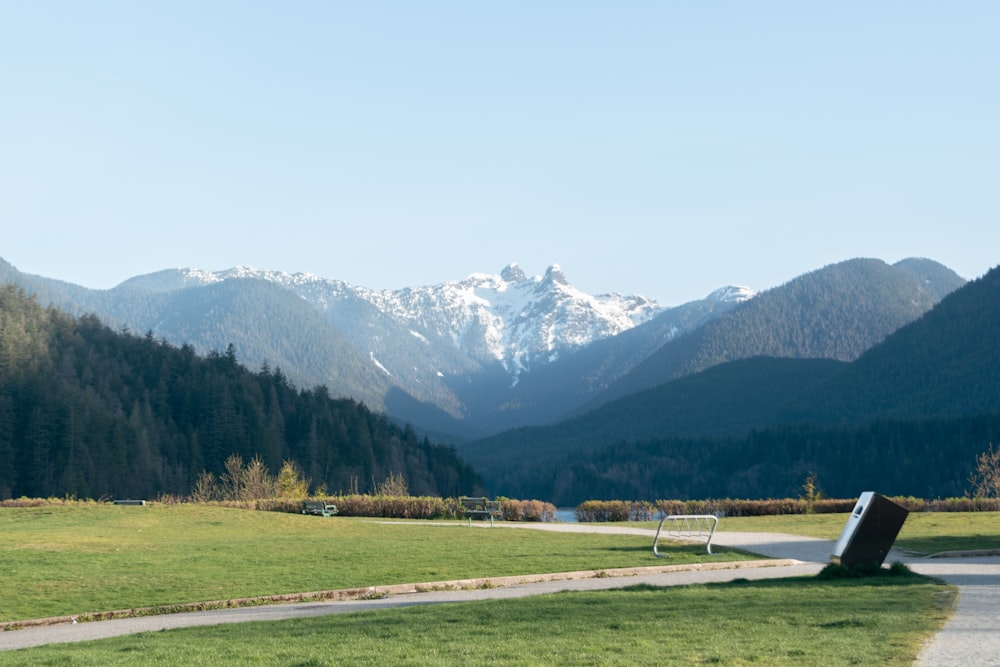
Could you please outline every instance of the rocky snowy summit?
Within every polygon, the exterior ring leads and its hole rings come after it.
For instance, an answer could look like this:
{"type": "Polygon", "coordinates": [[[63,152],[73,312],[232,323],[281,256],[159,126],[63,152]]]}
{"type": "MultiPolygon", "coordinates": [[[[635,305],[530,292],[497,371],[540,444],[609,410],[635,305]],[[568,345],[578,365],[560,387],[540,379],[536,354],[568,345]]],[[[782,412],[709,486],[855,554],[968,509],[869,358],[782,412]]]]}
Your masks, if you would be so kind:
{"type": "MultiPolygon", "coordinates": [[[[655,317],[663,310],[653,299],[617,294],[590,295],[574,288],[557,263],[549,266],[543,275],[529,276],[514,262],[495,274],[475,273],[464,279],[435,285],[391,290],[373,290],[305,273],[289,273],[241,267],[215,272],[183,268],[169,278],[169,286],[206,285],[230,279],[256,279],[275,283],[292,291],[319,310],[326,310],[345,300],[361,300],[374,306],[380,314],[425,340],[449,339],[456,349],[480,363],[498,362],[514,377],[538,364],[550,362],[564,352],[584,347],[595,341],[619,334],[655,317]]],[[[744,288],[723,288],[710,297],[728,301],[748,298],[753,294],[744,288]]],[[[155,275],[166,281],[169,271],[144,277],[143,286],[155,289],[155,275]]],[[[338,321],[340,327],[352,327],[352,322],[338,321]]]]}

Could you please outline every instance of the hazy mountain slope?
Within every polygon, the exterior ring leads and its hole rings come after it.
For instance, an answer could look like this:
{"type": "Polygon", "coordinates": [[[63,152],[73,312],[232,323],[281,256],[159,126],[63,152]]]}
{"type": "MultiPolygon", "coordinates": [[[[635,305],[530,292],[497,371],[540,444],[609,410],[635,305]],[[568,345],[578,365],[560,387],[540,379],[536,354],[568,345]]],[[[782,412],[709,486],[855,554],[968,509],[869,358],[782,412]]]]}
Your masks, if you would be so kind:
{"type": "MultiPolygon", "coordinates": [[[[279,290],[287,300],[311,311],[308,321],[288,322],[289,330],[308,331],[318,340],[331,335],[348,344],[365,359],[364,364],[387,380],[380,383],[382,389],[394,386],[408,389],[419,388],[418,395],[427,396],[456,413],[460,413],[459,400],[445,391],[438,391],[436,380],[420,383],[428,377],[410,361],[419,357],[427,368],[433,368],[430,378],[442,368],[454,372],[463,372],[476,367],[452,352],[451,345],[433,345],[426,337],[394,319],[363,296],[370,291],[340,281],[323,279],[309,274],[292,274],[241,267],[224,271],[214,272],[187,269],[168,270],[129,279],[118,288],[139,288],[153,292],[172,293],[182,290],[191,294],[223,284],[248,284],[267,285],[273,290],[279,290]],[[322,321],[324,326],[317,326],[316,321],[322,321]]],[[[302,367],[296,364],[289,367],[289,376],[314,382],[318,379],[338,393],[342,393],[339,375],[326,367],[302,367]]],[[[379,396],[377,403],[381,407],[383,396],[379,396]]],[[[258,364],[261,358],[251,357],[258,364]]]]}
{"type": "Polygon", "coordinates": [[[822,268],[762,293],[708,323],[693,333],[670,342],[599,396],[590,405],[595,405],[728,361],[756,356],[800,358],[823,358],[851,361],[892,332],[923,314],[939,301],[939,294],[950,292],[965,281],[946,268],[926,260],[908,260],[892,266],[876,259],[854,259],[822,268]]]}
{"type": "Polygon", "coordinates": [[[198,288],[188,288],[168,293],[155,322],[144,322],[147,328],[168,341],[183,341],[191,344],[200,354],[223,349],[232,344],[239,360],[252,360],[253,367],[265,365],[291,376],[287,369],[295,369],[295,382],[305,387],[324,385],[329,387],[331,378],[335,379],[336,395],[354,398],[377,410],[382,410],[382,399],[392,385],[389,378],[306,303],[289,295],[286,290],[266,281],[252,280],[232,281],[228,280],[198,288]]]}
{"type": "Polygon", "coordinates": [[[829,493],[850,495],[862,487],[927,497],[963,494],[974,456],[1000,437],[1000,312],[1000,269],[996,269],[956,290],[919,319],[899,329],[852,363],[785,359],[730,362],[617,401],[583,417],[545,429],[506,433],[465,447],[466,455],[485,471],[491,486],[512,494],[531,494],[564,504],[591,497],[767,497],[793,493],[808,472],[815,472],[829,493]],[[806,372],[809,364],[834,364],[827,376],[815,375],[813,381],[784,385],[766,372],[772,361],[793,374],[806,372]],[[636,433],[636,422],[654,423],[656,412],[670,412],[675,406],[682,417],[702,426],[701,432],[676,419],[653,436],[636,433]],[[602,448],[585,448],[606,423],[620,438],[606,437],[602,448]],[[517,447],[545,453],[524,465],[517,447]],[[734,407],[757,417],[740,423],[733,420],[734,407]]]}
{"type": "Polygon", "coordinates": [[[780,359],[759,357],[726,363],[614,401],[579,416],[550,426],[517,429],[459,446],[462,455],[485,474],[490,481],[500,484],[511,481],[526,470],[570,455],[577,457],[619,441],[638,441],[665,437],[686,437],[744,433],[752,428],[770,424],[782,414],[788,402],[843,371],[848,366],[845,362],[817,359],[780,359]]]}
{"type": "MultiPolygon", "coordinates": [[[[364,332],[375,312],[413,338],[425,339],[435,345],[443,341],[471,363],[482,365],[501,364],[513,378],[538,363],[546,363],[565,351],[582,347],[600,338],[615,335],[653,317],[661,309],[653,301],[640,297],[614,294],[593,296],[574,289],[557,265],[551,265],[543,276],[529,277],[514,263],[497,275],[473,274],[465,279],[429,286],[377,291],[307,274],[293,274],[242,267],[218,272],[182,270],[183,276],[155,275],[158,289],[196,282],[205,285],[224,280],[241,279],[263,279],[289,289],[322,312],[345,331],[345,335],[369,342],[376,337],[364,332]],[[366,313],[359,308],[360,301],[374,307],[366,313]]],[[[153,276],[139,278],[142,285],[154,283],[153,276]]],[[[427,361],[423,359],[407,359],[408,363],[427,361]]]]}
{"type": "Polygon", "coordinates": [[[231,351],[199,357],[190,345],[174,347],[148,336],[116,333],[91,316],[74,318],[53,308],[43,308],[16,287],[0,286],[0,477],[0,499],[25,495],[36,497],[155,497],[162,493],[187,494],[202,470],[222,474],[226,458],[235,453],[247,461],[258,456],[274,474],[286,460],[294,462],[315,484],[329,489],[370,488],[371,482],[401,473],[415,493],[423,495],[452,495],[481,492],[478,476],[447,447],[435,446],[351,400],[332,400],[324,389],[298,390],[276,371],[251,372],[239,365],[231,351]]]}
{"type": "Polygon", "coordinates": [[[354,398],[379,411],[384,409],[383,399],[393,385],[385,373],[303,300],[272,282],[257,279],[206,281],[177,270],[168,270],[131,279],[111,290],[92,290],[54,280],[20,273],[8,264],[5,279],[33,294],[39,303],[54,306],[73,315],[94,314],[111,327],[141,333],[152,331],[156,337],[176,345],[189,344],[201,355],[225,350],[231,343],[239,360],[251,368],[265,366],[280,370],[302,388],[324,385],[336,396],[354,398]]]}
{"type": "Polygon", "coordinates": [[[698,301],[667,310],[642,297],[588,295],[575,290],[556,265],[531,279],[514,264],[497,275],[474,274],[463,280],[395,291],[375,291],[307,274],[293,274],[242,267],[216,272],[187,269],[167,270],[133,278],[110,290],[91,290],[18,272],[7,263],[0,264],[0,272],[35,294],[43,304],[55,303],[75,314],[94,313],[113,327],[152,333],[175,344],[190,342],[202,353],[234,344],[239,360],[251,367],[278,367],[299,386],[326,385],[333,395],[354,397],[428,432],[476,437],[523,425],[545,424],[600,403],[730,359],[761,356],[852,358],[903,322],[917,316],[961,278],[930,260],[904,260],[892,268],[877,260],[852,260],[805,275],[755,298],[746,288],[727,288],[698,301]]]}
{"type": "MultiPolygon", "coordinates": [[[[359,397],[375,409],[386,410],[427,430],[481,435],[485,426],[476,419],[499,415],[498,427],[517,423],[521,416],[504,408],[520,400],[511,391],[527,375],[604,337],[609,337],[652,318],[661,309],[647,298],[612,295],[591,296],[574,289],[556,265],[531,279],[513,264],[497,275],[475,274],[463,280],[432,286],[391,291],[375,291],[307,274],[293,274],[242,267],[216,272],[187,269],[166,270],[130,279],[111,290],[89,290],[17,272],[13,267],[0,265],[8,277],[38,296],[41,303],[56,303],[75,314],[93,312],[113,326],[149,331],[176,344],[191,342],[200,350],[236,345],[240,360],[251,366],[280,366],[290,379],[302,385],[324,384],[336,395],[359,397]]],[[[546,405],[536,406],[541,419],[546,420],[546,405]]]]}
{"type": "MultiPolygon", "coordinates": [[[[80,306],[85,303],[93,296],[94,291],[74,284],[21,272],[16,267],[0,257],[0,284],[13,284],[24,290],[27,294],[34,295],[38,302],[43,305],[51,305],[72,314],[79,315],[89,311],[80,306]]],[[[120,326],[120,322],[111,321],[109,317],[108,323],[112,326],[120,326]]]]}
{"type": "Polygon", "coordinates": [[[391,291],[375,291],[313,276],[239,268],[221,272],[192,271],[160,272],[128,281],[125,285],[163,291],[199,284],[210,285],[220,281],[262,279],[286,288],[314,307],[343,337],[368,354],[371,364],[391,379],[392,391],[380,403],[398,418],[412,421],[425,429],[478,435],[495,425],[485,423],[488,414],[501,414],[499,427],[516,423],[519,416],[500,407],[519,400],[510,394],[522,378],[590,342],[628,328],[658,312],[658,306],[646,299],[616,295],[589,296],[574,289],[555,265],[542,276],[529,278],[515,265],[509,265],[498,275],[473,274],[464,280],[432,286],[391,291]],[[483,396],[493,403],[483,404],[483,396]]]}
{"type": "Polygon", "coordinates": [[[878,418],[919,418],[970,415],[1000,411],[1000,299],[1000,267],[948,295],[933,309],[914,322],[902,328],[865,353],[842,374],[803,396],[789,418],[831,423],[856,423],[878,418]]]}
{"type": "Polygon", "coordinates": [[[597,340],[583,348],[565,353],[550,363],[533,368],[531,372],[522,374],[513,387],[506,373],[481,374],[474,379],[476,389],[465,394],[470,417],[487,432],[497,432],[514,426],[550,423],[570,413],[675,337],[686,333],[753,296],[754,292],[748,288],[729,287],[715,291],[704,299],[665,309],[652,319],[617,335],[597,340]]]}
{"type": "Polygon", "coordinates": [[[963,285],[966,281],[949,268],[935,261],[925,258],[907,258],[892,265],[894,269],[910,274],[929,292],[939,301],[963,285]]]}

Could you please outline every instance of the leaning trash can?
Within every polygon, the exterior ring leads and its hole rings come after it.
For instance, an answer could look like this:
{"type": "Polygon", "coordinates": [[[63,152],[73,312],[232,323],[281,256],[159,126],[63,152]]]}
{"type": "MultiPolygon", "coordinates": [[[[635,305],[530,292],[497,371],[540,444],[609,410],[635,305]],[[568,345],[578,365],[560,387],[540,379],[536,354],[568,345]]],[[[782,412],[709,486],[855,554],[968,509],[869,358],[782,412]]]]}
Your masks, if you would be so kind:
{"type": "Polygon", "coordinates": [[[830,561],[848,567],[869,564],[881,567],[910,511],[877,493],[869,491],[861,494],[836,544],[830,561]]]}

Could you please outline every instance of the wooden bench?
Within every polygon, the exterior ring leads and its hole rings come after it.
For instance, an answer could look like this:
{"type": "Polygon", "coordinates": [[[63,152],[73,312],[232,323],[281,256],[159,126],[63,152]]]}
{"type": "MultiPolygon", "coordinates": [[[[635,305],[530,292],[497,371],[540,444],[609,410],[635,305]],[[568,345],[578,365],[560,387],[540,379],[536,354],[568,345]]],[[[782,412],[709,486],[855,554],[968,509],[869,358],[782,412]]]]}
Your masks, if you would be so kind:
{"type": "Polygon", "coordinates": [[[502,513],[499,501],[492,501],[484,497],[461,497],[462,509],[469,521],[471,527],[473,518],[489,519],[491,527],[495,518],[502,518],[502,513]]]}
{"type": "Polygon", "coordinates": [[[302,514],[307,515],[313,515],[327,517],[335,515],[338,511],[336,505],[327,503],[323,501],[312,501],[308,500],[302,502],[302,514]]]}

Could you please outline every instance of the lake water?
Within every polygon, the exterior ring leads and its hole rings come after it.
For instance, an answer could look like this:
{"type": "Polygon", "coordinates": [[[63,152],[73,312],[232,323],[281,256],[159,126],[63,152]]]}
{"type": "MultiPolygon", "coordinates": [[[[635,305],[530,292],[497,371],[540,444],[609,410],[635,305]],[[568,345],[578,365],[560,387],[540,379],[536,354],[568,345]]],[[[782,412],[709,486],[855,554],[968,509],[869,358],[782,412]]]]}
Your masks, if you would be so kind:
{"type": "Polygon", "coordinates": [[[578,521],[575,514],[575,508],[557,508],[555,515],[557,521],[565,523],[574,523],[578,521]]]}

